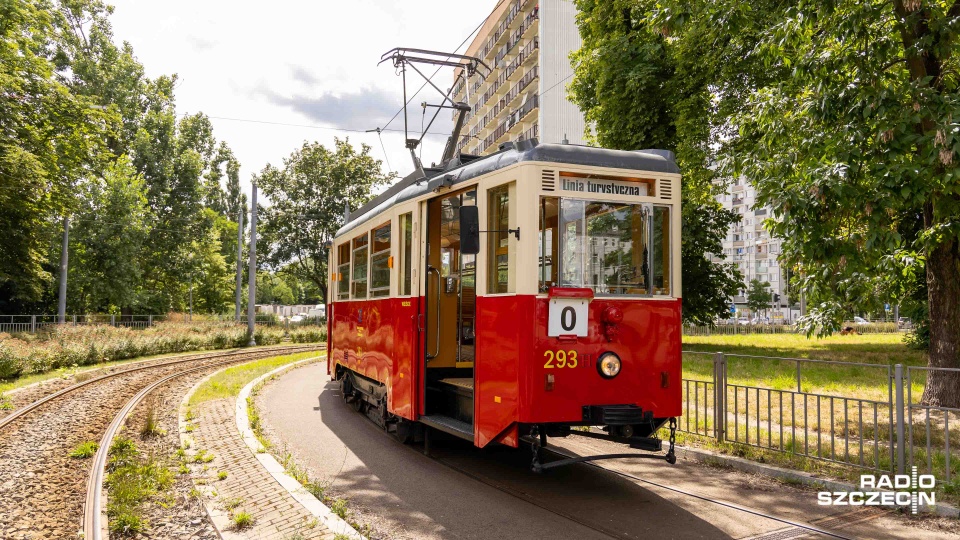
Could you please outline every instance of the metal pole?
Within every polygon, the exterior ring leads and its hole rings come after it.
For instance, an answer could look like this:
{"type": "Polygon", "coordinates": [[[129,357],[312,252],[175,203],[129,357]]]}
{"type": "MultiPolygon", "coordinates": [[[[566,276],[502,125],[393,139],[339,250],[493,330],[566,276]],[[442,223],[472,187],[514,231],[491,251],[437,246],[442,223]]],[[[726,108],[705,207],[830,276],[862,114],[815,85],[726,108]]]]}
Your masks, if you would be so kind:
{"type": "Polygon", "coordinates": [[[244,208],[241,206],[238,211],[238,247],[237,254],[236,277],[235,306],[235,321],[239,322],[240,318],[242,293],[242,252],[243,230],[243,224],[244,208]]]}
{"type": "Polygon", "coordinates": [[[193,294],[193,275],[191,271],[190,276],[189,301],[189,321],[193,322],[192,321],[193,294]]]}
{"type": "Polygon", "coordinates": [[[256,247],[257,235],[256,231],[257,221],[257,188],[255,183],[252,183],[251,226],[249,255],[248,286],[248,307],[247,311],[248,325],[248,333],[249,339],[248,346],[252,346],[256,345],[255,338],[255,305],[256,283],[256,247]]]}
{"type": "Polygon", "coordinates": [[[901,364],[895,364],[895,392],[896,400],[895,404],[896,412],[897,457],[897,474],[904,474],[905,439],[904,436],[904,420],[903,367],[901,364]]]}
{"type": "Polygon", "coordinates": [[[70,220],[68,215],[63,218],[63,230],[62,245],[60,265],[59,293],[58,308],[58,321],[61,325],[66,322],[66,303],[68,264],[69,230],[70,220]]]}
{"type": "Polygon", "coordinates": [[[715,407],[716,418],[715,423],[716,437],[719,442],[723,442],[725,438],[726,406],[726,387],[725,380],[726,374],[725,363],[725,355],[721,352],[717,352],[714,357],[714,363],[715,371],[714,375],[716,404],[715,407]]]}

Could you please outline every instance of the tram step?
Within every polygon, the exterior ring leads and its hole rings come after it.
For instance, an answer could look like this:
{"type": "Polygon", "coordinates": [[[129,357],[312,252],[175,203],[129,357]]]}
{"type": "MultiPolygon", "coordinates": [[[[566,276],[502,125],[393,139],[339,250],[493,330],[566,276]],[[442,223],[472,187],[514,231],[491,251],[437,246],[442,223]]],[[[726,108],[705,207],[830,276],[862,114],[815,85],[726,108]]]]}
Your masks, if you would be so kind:
{"type": "Polygon", "coordinates": [[[425,425],[455,436],[471,441],[474,439],[474,432],[472,424],[451,417],[435,414],[422,416],[418,420],[425,425]]]}

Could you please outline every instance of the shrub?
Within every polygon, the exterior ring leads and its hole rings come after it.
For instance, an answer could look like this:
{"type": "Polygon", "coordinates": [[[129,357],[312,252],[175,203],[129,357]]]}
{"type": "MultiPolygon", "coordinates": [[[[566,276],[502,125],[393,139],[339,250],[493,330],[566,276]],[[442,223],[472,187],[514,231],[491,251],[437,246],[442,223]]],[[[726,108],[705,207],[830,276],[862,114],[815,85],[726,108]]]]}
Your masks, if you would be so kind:
{"type": "Polygon", "coordinates": [[[231,518],[237,530],[242,530],[252,525],[254,520],[251,514],[245,511],[240,511],[233,514],[231,518]]]}
{"type": "Polygon", "coordinates": [[[303,327],[298,327],[290,330],[289,335],[292,342],[299,343],[312,343],[325,342],[327,338],[327,332],[325,327],[314,327],[307,326],[303,327]]]}
{"type": "MultiPolygon", "coordinates": [[[[105,325],[87,325],[83,326],[57,325],[51,326],[36,335],[20,334],[16,336],[0,332],[0,379],[7,379],[69,366],[87,366],[103,362],[123,360],[141,356],[211,349],[221,349],[247,346],[246,326],[231,322],[204,321],[191,323],[177,322],[160,322],[147,329],[135,329],[105,325]]],[[[283,338],[283,329],[278,327],[257,327],[255,336],[258,344],[269,345],[280,343],[283,338]]]]}

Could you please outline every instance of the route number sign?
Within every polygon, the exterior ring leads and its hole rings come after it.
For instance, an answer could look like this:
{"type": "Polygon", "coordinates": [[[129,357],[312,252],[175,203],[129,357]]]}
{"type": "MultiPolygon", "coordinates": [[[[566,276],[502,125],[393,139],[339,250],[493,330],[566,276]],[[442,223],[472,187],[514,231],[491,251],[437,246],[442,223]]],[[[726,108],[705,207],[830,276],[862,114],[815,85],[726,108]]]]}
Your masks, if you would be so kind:
{"type": "Polygon", "coordinates": [[[548,337],[555,337],[566,335],[574,335],[580,337],[586,337],[588,333],[588,300],[580,298],[551,298],[549,302],[548,327],[548,337]]]}

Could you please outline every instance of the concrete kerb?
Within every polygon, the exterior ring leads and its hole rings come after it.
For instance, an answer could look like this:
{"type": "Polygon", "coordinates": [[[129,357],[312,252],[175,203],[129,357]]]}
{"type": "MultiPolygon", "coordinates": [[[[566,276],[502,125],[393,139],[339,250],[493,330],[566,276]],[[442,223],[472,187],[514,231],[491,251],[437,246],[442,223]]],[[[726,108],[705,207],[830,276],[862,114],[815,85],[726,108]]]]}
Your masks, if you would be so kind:
{"type": "Polygon", "coordinates": [[[245,443],[268,472],[311,514],[322,521],[333,533],[357,540],[366,540],[361,534],[333,512],[295,479],[286,473],[282,465],[271,455],[264,452],[250,425],[247,409],[247,400],[256,386],[270,378],[325,356],[318,356],[282,366],[257,378],[246,385],[239,393],[236,402],[236,419],[237,427],[245,443]]]}
{"type": "MultiPolygon", "coordinates": [[[[711,451],[686,447],[682,447],[678,445],[675,450],[679,459],[690,459],[703,463],[731,468],[743,472],[771,477],[812,487],[825,491],[841,491],[846,492],[859,491],[860,488],[849,483],[821,478],[815,476],[808,473],[760,463],[733,456],[724,455],[711,451]]],[[[920,509],[939,516],[953,518],[960,518],[960,509],[944,503],[938,503],[933,507],[920,509]]]]}

